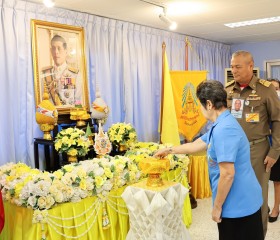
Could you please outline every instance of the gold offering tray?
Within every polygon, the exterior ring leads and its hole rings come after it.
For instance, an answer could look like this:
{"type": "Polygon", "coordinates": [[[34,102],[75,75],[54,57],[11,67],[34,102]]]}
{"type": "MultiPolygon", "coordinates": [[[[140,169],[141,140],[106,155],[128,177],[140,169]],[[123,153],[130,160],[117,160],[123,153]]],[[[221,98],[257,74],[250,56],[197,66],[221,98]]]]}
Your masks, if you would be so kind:
{"type": "Polygon", "coordinates": [[[84,120],[86,120],[90,118],[90,116],[87,112],[86,108],[84,107],[75,107],[70,109],[70,119],[73,120],[77,121],[77,126],[85,126],[86,124],[84,120]]]}
{"type": "Polygon", "coordinates": [[[158,159],[153,157],[149,157],[144,159],[139,163],[140,168],[143,173],[148,174],[147,185],[147,186],[154,187],[158,187],[164,185],[164,183],[161,178],[161,174],[167,171],[169,171],[170,165],[170,161],[167,159],[158,159]]]}

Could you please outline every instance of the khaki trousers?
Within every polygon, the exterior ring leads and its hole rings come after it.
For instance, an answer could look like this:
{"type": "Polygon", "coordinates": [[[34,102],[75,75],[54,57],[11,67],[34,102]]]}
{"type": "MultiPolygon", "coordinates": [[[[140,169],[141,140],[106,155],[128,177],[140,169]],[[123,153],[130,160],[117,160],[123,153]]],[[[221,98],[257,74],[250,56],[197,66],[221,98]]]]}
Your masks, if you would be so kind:
{"type": "Polygon", "coordinates": [[[264,237],[266,236],[268,219],[268,186],[270,174],[265,171],[266,165],[264,165],[264,161],[267,154],[269,150],[270,146],[268,141],[264,141],[250,146],[251,158],[251,162],[257,178],[262,188],[263,202],[263,204],[261,210],[263,227],[264,237]]]}

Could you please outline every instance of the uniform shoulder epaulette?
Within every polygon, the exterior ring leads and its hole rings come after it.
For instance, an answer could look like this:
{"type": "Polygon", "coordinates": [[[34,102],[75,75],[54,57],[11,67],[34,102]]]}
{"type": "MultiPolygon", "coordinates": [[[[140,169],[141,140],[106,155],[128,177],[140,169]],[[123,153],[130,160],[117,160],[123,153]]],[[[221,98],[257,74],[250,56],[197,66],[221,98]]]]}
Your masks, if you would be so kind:
{"type": "Polygon", "coordinates": [[[79,72],[79,69],[71,67],[68,67],[68,70],[76,74],[79,72]]]}
{"type": "Polygon", "coordinates": [[[227,87],[235,83],[235,80],[233,80],[231,81],[225,84],[227,85],[224,87],[227,87]]]}
{"type": "Polygon", "coordinates": [[[265,87],[269,87],[271,84],[271,82],[263,79],[260,79],[259,82],[261,84],[265,86],[265,87]]]}
{"type": "Polygon", "coordinates": [[[50,70],[54,67],[52,66],[48,66],[46,67],[42,67],[41,71],[45,71],[50,70]]]}

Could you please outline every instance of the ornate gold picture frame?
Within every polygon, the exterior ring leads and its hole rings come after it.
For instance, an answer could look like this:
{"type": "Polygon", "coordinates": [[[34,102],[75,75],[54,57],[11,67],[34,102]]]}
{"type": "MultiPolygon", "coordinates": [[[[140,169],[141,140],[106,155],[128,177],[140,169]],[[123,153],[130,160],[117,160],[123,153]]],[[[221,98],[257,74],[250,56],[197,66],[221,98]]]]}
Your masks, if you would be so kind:
{"type": "Polygon", "coordinates": [[[56,107],[59,114],[65,114],[69,113],[71,108],[78,104],[84,106],[88,111],[89,109],[88,88],[85,53],[84,40],[84,31],[82,27],[73,26],[49,22],[37,20],[31,20],[32,34],[32,47],[33,63],[34,77],[35,95],[36,107],[42,100],[43,92],[47,90],[49,94],[49,98],[56,107]]]}

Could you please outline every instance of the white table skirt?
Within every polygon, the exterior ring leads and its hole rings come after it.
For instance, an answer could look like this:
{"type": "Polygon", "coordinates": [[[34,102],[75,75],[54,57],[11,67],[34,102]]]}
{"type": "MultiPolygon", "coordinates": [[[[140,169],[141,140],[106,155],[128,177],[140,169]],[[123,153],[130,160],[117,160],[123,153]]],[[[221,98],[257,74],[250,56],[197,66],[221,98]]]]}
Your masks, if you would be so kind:
{"type": "Polygon", "coordinates": [[[122,195],[122,197],[126,203],[129,212],[130,228],[126,240],[187,240],[191,239],[185,225],[182,220],[182,213],[183,205],[188,189],[179,183],[169,182],[165,182],[164,186],[156,188],[147,187],[145,183],[146,180],[144,181],[127,187],[122,195]]]}

